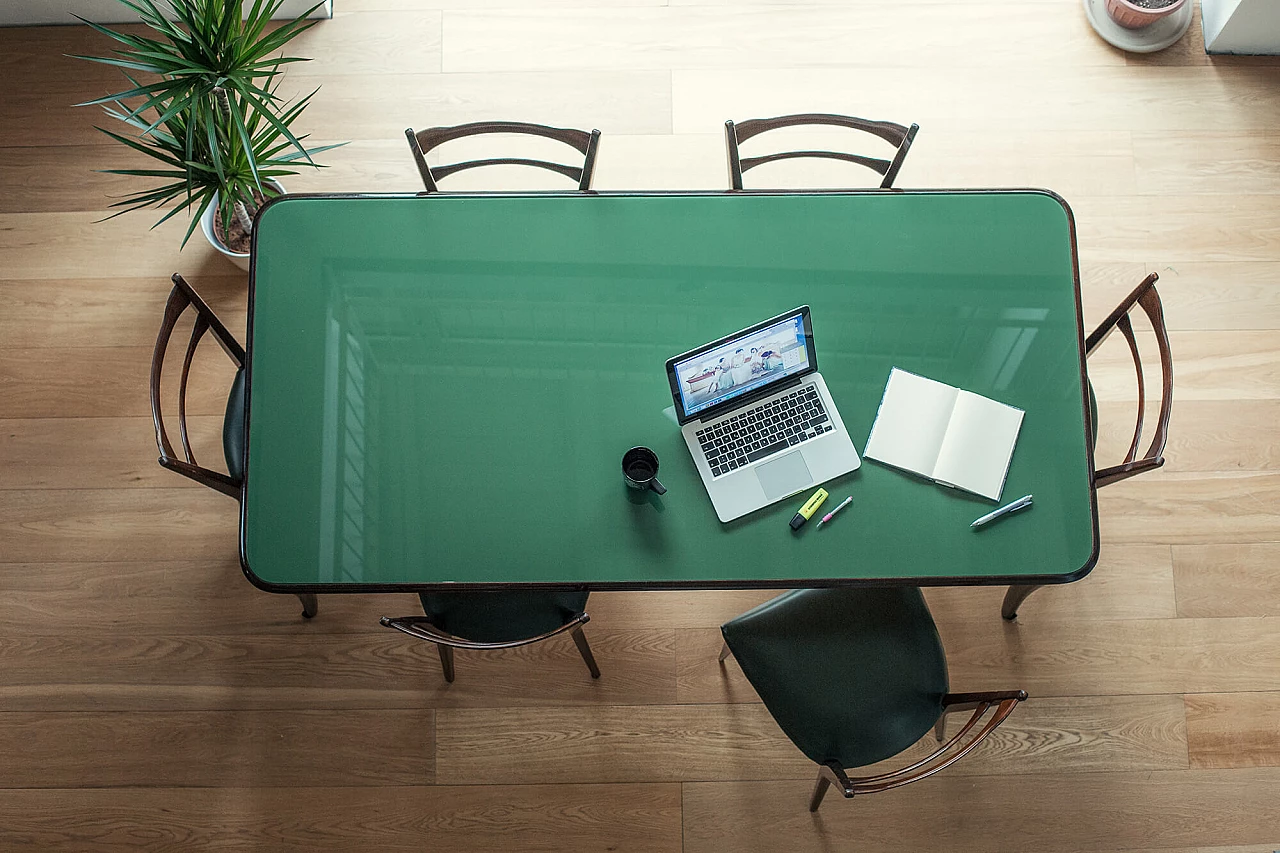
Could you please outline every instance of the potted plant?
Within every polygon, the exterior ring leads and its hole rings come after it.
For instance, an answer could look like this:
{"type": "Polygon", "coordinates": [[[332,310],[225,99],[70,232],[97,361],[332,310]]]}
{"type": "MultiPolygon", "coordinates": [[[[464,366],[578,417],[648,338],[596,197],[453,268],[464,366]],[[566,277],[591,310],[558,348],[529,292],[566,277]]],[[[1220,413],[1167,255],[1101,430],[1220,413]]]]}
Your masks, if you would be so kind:
{"type": "Polygon", "coordinates": [[[1106,9],[1111,18],[1117,23],[1126,28],[1135,29],[1146,27],[1175,12],[1184,6],[1187,0],[1106,0],[1106,9]]]}
{"type": "Polygon", "coordinates": [[[256,0],[242,16],[242,0],[167,0],[163,11],[156,0],[124,0],[159,37],[124,34],[85,20],[89,26],[123,44],[109,57],[77,57],[122,68],[131,86],[126,90],[84,103],[104,105],[108,115],[139,131],[131,137],[99,127],[108,136],[163,163],[163,168],[103,170],[111,173],[167,179],[162,185],[133,193],[112,206],[124,208],[112,216],[142,208],[175,205],[156,225],[183,211],[190,211],[191,221],[183,240],[184,247],[198,223],[216,249],[247,270],[254,214],[263,201],[284,191],[276,178],[297,173],[295,165],[317,166],[311,155],[337,146],[307,148],[290,127],[309,103],[314,91],[290,105],[277,94],[282,65],[305,59],[272,55],[316,22],[305,19],[316,7],[268,33],[267,23],[284,0],[256,0]]]}

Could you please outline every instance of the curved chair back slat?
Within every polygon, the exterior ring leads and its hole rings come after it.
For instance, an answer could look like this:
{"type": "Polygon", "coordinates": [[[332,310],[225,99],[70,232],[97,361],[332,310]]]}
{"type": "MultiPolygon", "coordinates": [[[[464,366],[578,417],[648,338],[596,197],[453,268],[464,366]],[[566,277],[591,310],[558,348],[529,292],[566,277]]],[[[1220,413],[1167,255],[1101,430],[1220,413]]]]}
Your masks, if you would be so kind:
{"type": "Polygon", "coordinates": [[[802,158],[820,158],[840,160],[866,166],[883,176],[879,188],[891,188],[919,129],[919,125],[904,126],[893,122],[868,120],[852,116],[820,113],[807,113],[735,122],[730,120],[725,123],[730,185],[733,190],[743,190],[743,173],[761,164],[778,160],[802,158]],[[889,160],[829,151],[795,151],[745,158],[741,157],[739,147],[740,143],[766,132],[791,126],[837,126],[865,132],[883,139],[896,147],[895,155],[889,160]]]}
{"type": "Polygon", "coordinates": [[[409,127],[405,133],[427,193],[438,191],[437,181],[454,173],[478,167],[494,165],[518,165],[545,169],[564,175],[577,182],[579,191],[589,191],[593,177],[595,157],[598,150],[600,131],[555,127],[524,122],[491,121],[449,126],[432,127],[418,132],[409,127]],[[569,145],[583,155],[583,164],[579,166],[525,158],[487,158],[431,167],[426,160],[426,154],[439,145],[462,138],[496,133],[529,135],[551,139],[569,145]]]}
{"type": "Polygon", "coordinates": [[[199,465],[192,450],[188,434],[186,398],[190,370],[196,348],[207,332],[212,332],[214,338],[239,369],[244,369],[245,351],[213,311],[181,275],[175,273],[171,279],[174,286],[166,303],[165,312],[153,352],[150,375],[150,397],[160,465],[230,496],[240,499],[242,483],[239,479],[199,465]],[[179,384],[178,405],[179,433],[184,458],[178,458],[167,432],[161,404],[161,381],[165,356],[176,325],[189,306],[195,310],[196,316],[186,348],[179,384]]]}
{"type": "Polygon", "coordinates": [[[509,165],[526,166],[542,168],[562,174],[574,180],[580,180],[582,170],[574,167],[547,161],[519,158],[491,158],[489,159],[465,161],[453,164],[434,167],[431,171],[437,180],[458,172],[478,167],[497,165],[509,165]]]}
{"type": "Polygon", "coordinates": [[[882,175],[886,174],[891,165],[889,160],[845,153],[817,150],[805,150],[779,153],[748,158],[741,158],[740,162],[743,172],[763,163],[791,159],[806,159],[810,158],[838,160],[862,165],[872,169],[882,175]]]}
{"type": "Polygon", "coordinates": [[[210,325],[204,315],[197,314],[182,366],[180,380],[178,401],[179,413],[179,429],[182,446],[187,460],[194,463],[194,455],[191,448],[187,426],[186,411],[187,390],[191,365],[200,340],[208,329],[210,325]]]}
{"type": "Polygon", "coordinates": [[[418,639],[457,649],[478,650],[498,650],[514,648],[537,643],[586,624],[590,617],[585,613],[580,613],[564,624],[542,634],[516,640],[501,642],[487,642],[473,641],[450,635],[436,627],[429,616],[381,617],[380,624],[418,639]]]}
{"type": "Polygon", "coordinates": [[[1101,487],[1160,467],[1164,464],[1163,451],[1167,443],[1173,396],[1173,367],[1170,344],[1161,301],[1156,286],[1159,274],[1151,273],[1139,284],[1086,339],[1086,356],[1094,352],[1117,327],[1125,338],[1135,365],[1138,395],[1135,428],[1128,451],[1120,464],[1096,470],[1094,476],[1095,487],[1101,487]],[[1140,459],[1137,455],[1144,427],[1146,392],[1142,362],[1130,313],[1136,307],[1141,307],[1154,330],[1161,370],[1161,404],[1156,424],[1149,446],[1140,459]]]}
{"type": "Polygon", "coordinates": [[[494,592],[467,592],[425,593],[419,596],[426,615],[380,618],[380,624],[410,636],[436,645],[446,681],[452,683],[455,677],[454,649],[475,650],[502,650],[538,643],[560,634],[569,633],[593,678],[600,678],[600,672],[583,630],[589,619],[585,607],[589,592],[504,591],[494,592]]]}

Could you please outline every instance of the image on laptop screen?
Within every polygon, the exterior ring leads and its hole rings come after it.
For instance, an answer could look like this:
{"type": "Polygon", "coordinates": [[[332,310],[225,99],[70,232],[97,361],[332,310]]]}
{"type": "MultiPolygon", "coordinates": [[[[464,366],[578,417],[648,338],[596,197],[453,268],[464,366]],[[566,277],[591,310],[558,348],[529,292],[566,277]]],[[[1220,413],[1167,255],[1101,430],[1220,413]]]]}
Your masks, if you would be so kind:
{"type": "Polygon", "coordinates": [[[756,389],[764,385],[806,370],[809,366],[802,314],[796,314],[768,327],[744,335],[716,348],[674,364],[685,414],[691,415],[756,389]]]}

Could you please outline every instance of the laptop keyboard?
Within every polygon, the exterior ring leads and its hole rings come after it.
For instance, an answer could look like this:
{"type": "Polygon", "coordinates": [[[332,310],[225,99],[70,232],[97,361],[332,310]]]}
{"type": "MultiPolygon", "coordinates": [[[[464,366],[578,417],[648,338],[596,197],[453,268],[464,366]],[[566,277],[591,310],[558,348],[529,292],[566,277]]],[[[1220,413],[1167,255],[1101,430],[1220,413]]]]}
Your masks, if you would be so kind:
{"type": "Polygon", "coordinates": [[[833,430],[815,386],[807,385],[785,395],[771,399],[698,431],[696,435],[714,476],[720,476],[833,430]]]}

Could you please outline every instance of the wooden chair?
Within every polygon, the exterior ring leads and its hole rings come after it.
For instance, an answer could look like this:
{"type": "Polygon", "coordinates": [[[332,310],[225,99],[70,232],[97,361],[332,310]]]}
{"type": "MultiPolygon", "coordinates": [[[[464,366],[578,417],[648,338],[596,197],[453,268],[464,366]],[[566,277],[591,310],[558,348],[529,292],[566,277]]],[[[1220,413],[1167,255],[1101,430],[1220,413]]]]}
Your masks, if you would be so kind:
{"type": "Polygon", "coordinates": [[[496,121],[437,127],[416,132],[411,128],[406,129],[405,133],[427,192],[438,192],[437,181],[454,173],[473,168],[492,165],[521,165],[542,168],[562,174],[576,181],[580,191],[590,191],[600,134],[599,130],[588,131],[518,122],[496,121]],[[466,161],[432,167],[427,164],[426,154],[439,145],[455,139],[493,133],[524,134],[547,138],[562,142],[574,148],[585,157],[581,167],[540,160],[517,158],[494,158],[466,161]]]}
{"type": "MultiPolygon", "coordinates": [[[[1160,467],[1164,464],[1163,451],[1167,442],[1173,395],[1173,368],[1171,351],[1160,298],[1155,286],[1159,276],[1153,272],[1143,280],[1085,340],[1086,357],[1092,354],[1115,329],[1119,328],[1127,342],[1135,364],[1138,390],[1136,424],[1131,443],[1123,461],[1119,464],[1094,470],[1093,481],[1096,489],[1160,467]],[[1150,444],[1141,458],[1137,456],[1144,425],[1146,391],[1142,364],[1130,315],[1135,307],[1141,307],[1149,319],[1155,334],[1161,369],[1162,384],[1160,410],[1150,444]]],[[[1000,613],[1005,620],[1016,619],[1018,606],[1040,585],[1016,585],[1008,588],[1000,613]]],[[[1088,388],[1091,438],[1096,450],[1098,414],[1096,398],[1090,381],[1088,388]]]]}
{"type": "Polygon", "coordinates": [[[771,118],[749,120],[736,123],[731,120],[725,122],[731,189],[743,190],[743,173],[764,163],[787,159],[810,158],[834,159],[863,165],[882,175],[881,188],[891,188],[920,126],[913,124],[908,128],[892,122],[872,121],[850,116],[830,114],[798,114],[771,118]],[[780,128],[807,125],[823,125],[844,127],[863,131],[879,137],[895,146],[896,152],[891,160],[823,150],[791,151],[746,158],[740,157],[739,148],[740,143],[766,132],[780,128]]]}
{"type": "MultiPolygon", "coordinates": [[[[175,273],[171,279],[174,286],[169,296],[153,353],[150,376],[150,397],[160,465],[236,499],[241,499],[244,476],[245,412],[244,368],[246,355],[244,350],[209,306],[182,276],[175,273]],[[237,368],[228,396],[223,423],[223,447],[227,474],[197,464],[189,439],[186,414],[186,394],[191,365],[198,345],[209,331],[237,368]],[[178,457],[167,432],[161,406],[161,383],[165,354],[177,323],[188,307],[194,308],[195,316],[180,375],[178,398],[178,424],[183,458],[178,457]]],[[[303,617],[312,618],[318,607],[315,594],[297,594],[303,605],[303,617]]]]}
{"type": "Polygon", "coordinates": [[[820,766],[808,809],[815,812],[833,783],[846,798],[889,790],[926,778],[962,759],[1001,724],[1028,695],[1022,691],[949,693],[946,658],[934,622],[918,587],[799,589],[773,599],[724,624],[721,663],[732,654],[778,724],[801,751],[820,766]],[[927,756],[897,770],[860,777],[848,777],[846,768],[867,766],[892,757],[911,747],[932,729],[940,746],[927,756]],[[947,714],[972,710],[969,719],[951,739],[944,742],[947,714]]]}
{"type": "Polygon", "coordinates": [[[582,628],[589,620],[585,608],[589,591],[553,592],[503,590],[491,592],[456,592],[419,594],[425,616],[381,617],[381,625],[437,645],[446,682],[453,683],[455,675],[453,649],[498,650],[532,644],[569,631],[593,678],[600,678],[600,672],[582,628]]]}

